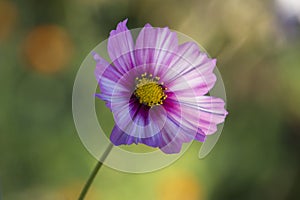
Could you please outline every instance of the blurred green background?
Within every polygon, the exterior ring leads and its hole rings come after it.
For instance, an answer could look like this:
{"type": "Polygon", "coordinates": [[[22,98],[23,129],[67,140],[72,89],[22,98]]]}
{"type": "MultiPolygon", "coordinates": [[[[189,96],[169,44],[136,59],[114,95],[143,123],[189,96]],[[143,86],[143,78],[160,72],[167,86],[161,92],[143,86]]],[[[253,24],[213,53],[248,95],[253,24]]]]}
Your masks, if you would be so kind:
{"type": "Polygon", "coordinates": [[[197,158],[200,143],[194,143],[184,156],[171,166],[154,173],[136,175],[123,173],[104,167],[98,175],[86,199],[109,200],[235,200],[265,199],[279,200],[300,199],[300,55],[300,2],[296,0],[226,0],[193,0],[189,1],[169,0],[133,0],[129,1],[115,0],[0,0],[0,199],[9,200],[70,200],[76,198],[96,162],[81,143],[74,126],[71,108],[73,83],[77,71],[83,59],[97,44],[108,37],[109,33],[119,21],[129,17],[128,28],[142,27],[146,23],[150,23],[154,26],[166,26],[189,35],[203,45],[210,54],[218,59],[218,68],[222,74],[228,97],[227,107],[229,112],[222,135],[214,149],[203,161],[197,158]]]}

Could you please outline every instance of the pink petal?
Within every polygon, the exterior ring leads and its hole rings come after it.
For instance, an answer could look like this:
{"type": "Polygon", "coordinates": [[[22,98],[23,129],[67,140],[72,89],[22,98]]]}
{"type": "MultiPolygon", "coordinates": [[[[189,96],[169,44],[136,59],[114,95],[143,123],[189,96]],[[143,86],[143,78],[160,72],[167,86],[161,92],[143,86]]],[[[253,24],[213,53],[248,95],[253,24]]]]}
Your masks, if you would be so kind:
{"type": "Polygon", "coordinates": [[[95,95],[99,98],[105,101],[106,102],[106,106],[111,109],[111,103],[112,99],[119,99],[120,95],[125,92],[128,92],[128,87],[125,87],[128,85],[120,84],[119,81],[123,75],[119,70],[118,68],[114,66],[109,64],[106,60],[99,56],[97,53],[93,52],[93,57],[96,62],[95,75],[99,85],[100,91],[101,93],[95,95]]]}
{"type": "Polygon", "coordinates": [[[195,122],[194,122],[202,132],[203,134],[208,135],[213,134],[217,129],[217,124],[223,123],[225,119],[225,118],[228,113],[224,107],[225,103],[222,99],[214,97],[208,96],[198,96],[194,98],[188,98],[188,97],[180,99],[180,106],[181,106],[183,110],[190,110],[190,116],[185,116],[189,119],[186,120],[195,120],[195,118],[199,117],[197,121],[195,122]]]}
{"type": "Polygon", "coordinates": [[[132,36],[126,25],[127,21],[127,19],[118,24],[116,30],[111,31],[110,36],[108,39],[108,52],[111,59],[115,66],[123,73],[127,72],[135,66],[134,53],[133,54],[134,48],[134,44],[132,36]]]}
{"type": "Polygon", "coordinates": [[[181,125],[183,124],[178,124],[177,121],[169,117],[160,133],[162,136],[162,140],[160,148],[163,152],[168,154],[179,153],[182,147],[183,142],[184,143],[191,142],[194,138],[194,137],[190,135],[188,131],[181,125]]]}
{"type": "Polygon", "coordinates": [[[157,147],[161,146],[161,141],[162,141],[161,137],[162,137],[160,133],[154,135],[154,136],[146,138],[140,138],[132,136],[127,134],[123,131],[117,126],[115,126],[112,131],[111,136],[110,134],[110,139],[114,145],[129,145],[134,143],[136,144],[140,143],[153,147],[157,147]]]}
{"type": "Polygon", "coordinates": [[[154,74],[155,76],[160,75],[160,70],[164,70],[171,62],[173,58],[173,54],[177,51],[178,47],[178,43],[177,36],[175,32],[171,32],[168,28],[153,28],[151,25],[147,24],[141,31],[138,36],[136,41],[135,50],[135,57],[137,66],[141,66],[146,65],[150,68],[148,72],[154,74]]]}
{"type": "Polygon", "coordinates": [[[136,98],[132,97],[130,100],[124,99],[120,101],[112,99],[112,110],[116,124],[123,132],[131,136],[142,138],[149,138],[156,134],[160,132],[163,127],[166,120],[166,114],[163,108],[159,106],[155,106],[149,109],[147,106],[140,104],[136,98]]]}
{"type": "Polygon", "coordinates": [[[196,44],[192,42],[188,42],[179,46],[179,49],[171,64],[169,69],[162,78],[164,80],[167,87],[174,92],[179,91],[188,91],[191,89],[197,90],[197,95],[203,95],[207,93],[214,85],[216,80],[216,76],[214,75],[213,70],[216,65],[216,60],[208,58],[206,54],[200,51],[200,50],[196,44]]]}

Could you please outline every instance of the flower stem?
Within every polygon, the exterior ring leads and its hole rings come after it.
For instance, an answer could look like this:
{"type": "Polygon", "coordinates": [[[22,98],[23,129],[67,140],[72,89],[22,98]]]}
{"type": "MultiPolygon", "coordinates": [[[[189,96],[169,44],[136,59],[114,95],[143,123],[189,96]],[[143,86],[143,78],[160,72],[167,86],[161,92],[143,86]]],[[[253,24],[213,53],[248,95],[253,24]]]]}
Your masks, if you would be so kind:
{"type": "Polygon", "coordinates": [[[111,142],[103,154],[90,175],[89,178],[86,183],[84,187],[81,192],[79,197],[78,200],[84,200],[85,197],[90,187],[93,182],[93,181],[101,167],[102,167],[103,163],[111,151],[113,147],[113,145],[111,142]]]}

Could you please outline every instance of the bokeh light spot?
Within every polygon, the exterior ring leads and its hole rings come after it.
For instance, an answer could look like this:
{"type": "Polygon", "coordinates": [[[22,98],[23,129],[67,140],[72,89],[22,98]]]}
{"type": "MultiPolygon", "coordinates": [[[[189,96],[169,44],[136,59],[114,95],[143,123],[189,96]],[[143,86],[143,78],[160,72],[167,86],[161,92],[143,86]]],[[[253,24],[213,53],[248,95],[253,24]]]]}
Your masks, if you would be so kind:
{"type": "Polygon", "coordinates": [[[11,34],[15,26],[18,14],[18,10],[15,4],[9,1],[0,1],[0,43],[8,38],[11,34]]]}
{"type": "Polygon", "coordinates": [[[181,200],[185,199],[190,200],[199,200],[203,199],[202,191],[201,186],[199,182],[196,178],[189,174],[181,173],[176,173],[175,175],[166,177],[165,178],[161,183],[159,186],[158,199],[161,200],[181,200]]]}
{"type": "Polygon", "coordinates": [[[50,74],[55,73],[61,70],[66,67],[69,62],[72,51],[72,43],[70,37],[66,31],[62,28],[58,26],[54,25],[43,25],[33,29],[28,35],[25,41],[24,46],[24,50],[25,56],[31,67],[36,70],[43,73],[50,74]]]}

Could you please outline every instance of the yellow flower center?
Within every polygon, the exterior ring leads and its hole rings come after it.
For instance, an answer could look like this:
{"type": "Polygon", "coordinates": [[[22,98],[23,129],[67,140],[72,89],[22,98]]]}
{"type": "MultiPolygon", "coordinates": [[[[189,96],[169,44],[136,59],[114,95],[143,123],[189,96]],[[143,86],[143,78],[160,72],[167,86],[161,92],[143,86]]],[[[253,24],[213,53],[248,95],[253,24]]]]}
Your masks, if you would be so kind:
{"type": "Polygon", "coordinates": [[[136,85],[135,89],[134,94],[139,100],[139,103],[144,104],[150,107],[163,104],[163,102],[167,97],[167,96],[164,91],[168,88],[163,87],[163,83],[158,84],[159,78],[159,77],[152,78],[152,74],[147,75],[146,72],[139,77],[136,78],[136,85]]]}

